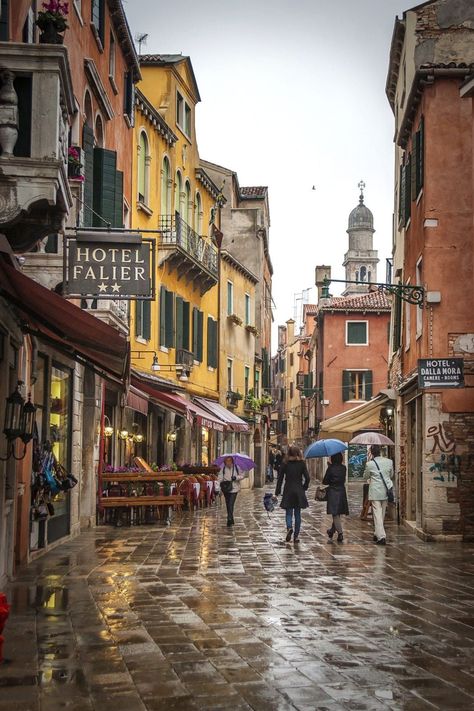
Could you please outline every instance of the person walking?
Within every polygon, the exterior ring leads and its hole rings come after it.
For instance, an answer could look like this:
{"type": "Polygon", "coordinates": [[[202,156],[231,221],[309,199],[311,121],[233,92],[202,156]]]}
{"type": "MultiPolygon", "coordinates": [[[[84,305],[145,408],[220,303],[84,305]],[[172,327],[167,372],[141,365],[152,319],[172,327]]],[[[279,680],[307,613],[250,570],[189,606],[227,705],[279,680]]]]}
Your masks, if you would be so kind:
{"type": "Polygon", "coordinates": [[[281,450],[277,448],[274,452],[273,465],[274,472],[275,472],[277,477],[278,477],[279,471],[282,464],[283,458],[283,456],[281,450]]]}
{"type": "Polygon", "coordinates": [[[225,459],[218,476],[219,484],[225,500],[227,513],[227,527],[234,525],[234,508],[237,495],[240,490],[240,481],[245,478],[246,474],[240,471],[233,458],[230,456],[225,459]]]}
{"type": "Polygon", "coordinates": [[[327,494],[327,514],[331,514],[333,518],[332,526],[326,531],[329,539],[333,538],[335,532],[337,531],[337,542],[343,542],[343,532],[341,519],[341,515],[349,515],[348,503],[345,484],[346,480],[346,466],[342,464],[343,458],[342,453],[336,453],[329,458],[330,462],[327,469],[323,481],[323,485],[328,485],[327,494]]]}
{"type": "Polygon", "coordinates": [[[289,446],[286,458],[280,466],[275,493],[277,497],[280,493],[285,480],[280,508],[286,509],[286,522],[287,530],[286,541],[290,542],[294,532],[294,543],[298,543],[301,526],[301,510],[308,507],[306,492],[309,486],[310,480],[309,474],[305,463],[302,458],[301,452],[299,448],[295,446],[289,446]],[[293,527],[293,515],[294,517],[294,530],[293,527]]]}
{"type": "Polygon", "coordinates": [[[381,450],[379,445],[373,445],[370,447],[369,458],[366,464],[364,472],[364,477],[369,483],[368,499],[370,500],[372,507],[374,526],[374,541],[379,545],[386,545],[386,534],[384,526],[384,520],[388,498],[388,493],[393,487],[393,463],[391,459],[381,456],[381,450]]]}

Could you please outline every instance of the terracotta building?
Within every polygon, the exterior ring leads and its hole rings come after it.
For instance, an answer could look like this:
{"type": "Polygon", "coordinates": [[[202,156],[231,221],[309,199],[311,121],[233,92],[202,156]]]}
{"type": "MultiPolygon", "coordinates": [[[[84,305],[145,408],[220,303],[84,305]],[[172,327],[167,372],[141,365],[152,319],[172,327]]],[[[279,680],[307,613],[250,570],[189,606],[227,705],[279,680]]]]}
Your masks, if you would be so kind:
{"type": "Polygon", "coordinates": [[[402,18],[395,21],[386,90],[395,121],[395,211],[393,247],[394,282],[405,288],[403,299],[395,299],[393,306],[390,364],[391,386],[397,390],[397,467],[400,471],[400,505],[402,517],[422,535],[431,539],[456,536],[465,540],[474,540],[474,314],[474,241],[473,237],[474,161],[474,83],[473,4],[462,0],[437,0],[423,3],[403,13],[402,18]],[[464,370],[464,378],[440,387],[420,381],[421,359],[445,362],[464,370]]]}

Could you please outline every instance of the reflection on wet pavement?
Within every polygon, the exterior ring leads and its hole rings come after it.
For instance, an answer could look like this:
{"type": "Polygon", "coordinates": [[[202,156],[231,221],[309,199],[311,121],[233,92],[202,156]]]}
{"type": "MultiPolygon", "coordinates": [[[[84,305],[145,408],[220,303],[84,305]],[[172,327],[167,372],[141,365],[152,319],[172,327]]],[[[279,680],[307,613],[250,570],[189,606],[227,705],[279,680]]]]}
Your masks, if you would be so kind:
{"type": "Polygon", "coordinates": [[[426,544],[389,521],[387,548],[374,546],[370,524],[357,519],[361,489],[355,484],[350,494],[356,515],[347,521],[344,544],[326,541],[327,518],[322,505],[314,502],[304,514],[300,546],[284,542],[285,526],[281,509],[268,517],[262,506],[262,492],[243,492],[239,495],[235,528],[227,530],[223,507],[185,514],[170,527],[103,528],[88,531],[25,567],[7,592],[13,608],[5,630],[5,653],[11,663],[0,667],[0,711],[130,711],[247,709],[262,710],[377,710],[474,709],[474,545],[464,544],[426,544]]]}

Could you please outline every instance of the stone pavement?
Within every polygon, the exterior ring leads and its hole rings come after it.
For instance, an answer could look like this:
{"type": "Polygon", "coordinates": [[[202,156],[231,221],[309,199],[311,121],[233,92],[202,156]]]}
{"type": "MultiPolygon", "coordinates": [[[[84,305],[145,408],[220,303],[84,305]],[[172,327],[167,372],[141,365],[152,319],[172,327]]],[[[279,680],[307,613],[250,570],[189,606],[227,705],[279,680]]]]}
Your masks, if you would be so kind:
{"type": "Polygon", "coordinates": [[[279,508],[268,517],[262,506],[263,491],[245,491],[238,496],[235,528],[226,529],[224,506],[207,509],[175,519],[170,527],[100,528],[86,532],[24,568],[7,592],[14,607],[5,631],[5,653],[12,661],[0,668],[0,711],[147,711],[252,709],[256,711],[311,710],[383,710],[474,709],[474,546],[465,543],[427,544],[393,523],[387,525],[389,543],[385,548],[373,545],[371,525],[358,519],[361,497],[361,485],[351,484],[352,518],[347,520],[344,543],[327,543],[325,505],[313,501],[303,517],[301,544],[284,543],[284,514],[279,508]]]}

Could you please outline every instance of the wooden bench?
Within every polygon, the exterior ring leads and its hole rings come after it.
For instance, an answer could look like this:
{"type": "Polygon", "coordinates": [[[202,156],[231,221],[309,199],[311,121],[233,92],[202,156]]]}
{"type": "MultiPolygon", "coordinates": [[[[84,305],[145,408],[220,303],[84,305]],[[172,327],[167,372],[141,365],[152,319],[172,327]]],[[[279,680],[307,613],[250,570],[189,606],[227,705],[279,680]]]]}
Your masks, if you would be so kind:
{"type": "Polygon", "coordinates": [[[104,523],[114,523],[118,525],[122,522],[122,514],[125,513],[127,525],[153,522],[153,509],[157,508],[159,513],[164,513],[164,509],[170,507],[176,507],[178,511],[181,511],[184,501],[184,496],[177,494],[171,494],[167,496],[163,495],[159,496],[123,496],[99,497],[99,509],[105,510],[104,523]]]}

